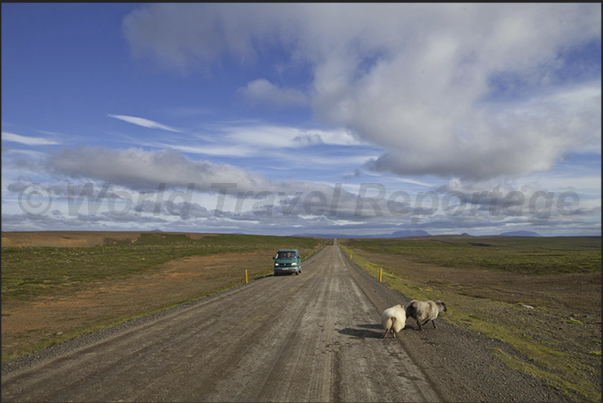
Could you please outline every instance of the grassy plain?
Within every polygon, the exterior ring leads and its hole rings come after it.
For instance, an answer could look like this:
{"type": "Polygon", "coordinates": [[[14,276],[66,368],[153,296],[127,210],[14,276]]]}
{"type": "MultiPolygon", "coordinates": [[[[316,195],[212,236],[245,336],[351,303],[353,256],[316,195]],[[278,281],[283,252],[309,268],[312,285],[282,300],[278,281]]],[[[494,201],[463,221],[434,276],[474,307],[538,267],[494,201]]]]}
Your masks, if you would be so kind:
{"type": "Polygon", "coordinates": [[[601,237],[561,237],[557,238],[441,236],[421,238],[339,240],[340,244],[359,266],[376,278],[382,273],[382,281],[408,298],[445,301],[449,311],[442,314],[442,319],[466,329],[470,329],[510,344],[517,353],[511,356],[500,351],[493,351],[507,365],[529,374],[546,380],[578,401],[601,401],[601,237]]]}
{"type": "MultiPolygon", "coordinates": [[[[449,308],[442,319],[462,328],[482,333],[513,346],[517,354],[509,355],[499,351],[493,351],[507,365],[546,380],[578,401],[601,401],[601,237],[546,238],[437,236],[421,238],[339,240],[339,245],[366,271],[377,278],[381,268],[384,283],[411,299],[443,299],[449,308]]],[[[332,240],[318,238],[235,235],[121,232],[111,233],[58,232],[54,233],[2,233],[2,362],[96,330],[244,284],[247,269],[250,281],[272,274],[273,253],[280,248],[296,248],[307,258],[332,240]]]]}
{"type": "Polygon", "coordinates": [[[101,240],[96,233],[64,233],[47,234],[45,242],[41,233],[2,233],[2,362],[120,322],[213,294],[245,283],[245,269],[250,281],[272,274],[272,256],[280,248],[297,248],[306,259],[324,245],[325,240],[316,238],[239,235],[156,233],[105,233],[101,240]],[[6,246],[11,244],[36,246],[6,246]]]}

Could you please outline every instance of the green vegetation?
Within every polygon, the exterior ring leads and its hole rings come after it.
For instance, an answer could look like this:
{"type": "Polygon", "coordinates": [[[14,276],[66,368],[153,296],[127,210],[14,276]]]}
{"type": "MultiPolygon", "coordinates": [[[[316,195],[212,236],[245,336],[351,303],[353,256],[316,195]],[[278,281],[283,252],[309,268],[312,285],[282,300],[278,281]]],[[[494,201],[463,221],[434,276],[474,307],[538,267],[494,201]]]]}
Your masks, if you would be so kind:
{"type": "MultiPolygon", "coordinates": [[[[546,303],[557,296],[555,291],[539,290],[541,304],[529,308],[522,302],[509,303],[508,295],[516,291],[506,288],[504,283],[495,284],[500,293],[495,295],[493,288],[480,288],[479,276],[471,276],[472,269],[485,269],[501,272],[519,273],[526,278],[580,273],[584,276],[596,277],[592,273],[601,273],[601,237],[559,238],[481,237],[476,241],[467,237],[434,237],[430,239],[360,239],[340,240],[340,245],[351,259],[371,276],[378,278],[381,269],[383,283],[411,299],[429,300],[442,299],[447,303],[448,311],[441,319],[459,327],[477,332],[508,344],[517,352],[511,355],[498,349],[492,352],[506,365],[535,377],[544,379],[571,398],[581,401],[600,401],[600,365],[594,358],[600,358],[600,290],[590,296],[593,309],[587,317],[589,322],[566,315],[569,313],[547,308],[546,303]],[[469,274],[463,279],[451,275],[461,270],[469,274]]],[[[530,302],[538,300],[534,294],[530,294],[530,302]]],[[[584,297],[583,289],[574,291],[584,297]]]]}
{"type": "Polygon", "coordinates": [[[78,247],[2,247],[2,284],[3,320],[12,317],[11,310],[17,307],[29,310],[41,301],[66,301],[65,312],[69,312],[69,301],[75,298],[80,291],[97,297],[100,303],[77,317],[68,316],[58,323],[42,323],[20,333],[3,332],[2,362],[49,347],[86,334],[202,298],[245,284],[245,277],[241,264],[246,265],[250,282],[271,274],[273,270],[271,257],[280,248],[297,248],[304,261],[333,241],[319,238],[242,235],[219,235],[163,233],[142,233],[138,238],[123,240],[106,238],[102,246],[78,247]],[[196,256],[207,257],[216,256],[216,262],[236,262],[231,266],[218,263],[216,267],[196,267],[196,273],[204,273],[181,287],[166,284],[159,292],[158,298],[149,298],[143,287],[139,289],[135,303],[124,298],[123,304],[104,305],[102,301],[107,288],[133,283],[169,272],[172,263],[186,264],[186,258],[196,256]],[[249,256],[263,257],[258,261],[248,262],[249,256]]]}
{"type": "Polygon", "coordinates": [[[467,238],[449,238],[439,237],[434,239],[411,240],[389,239],[355,239],[343,241],[350,248],[401,256],[416,262],[435,264],[446,267],[477,267],[496,270],[542,275],[595,272],[601,271],[601,237],[595,237],[481,237],[474,241],[467,238]]]}
{"type": "Polygon", "coordinates": [[[75,290],[79,287],[95,281],[117,279],[144,273],[174,259],[190,256],[256,251],[263,250],[270,254],[281,248],[297,248],[305,259],[325,244],[326,240],[314,238],[243,235],[234,235],[230,234],[206,236],[199,239],[194,239],[185,234],[153,233],[145,233],[133,242],[127,241],[117,241],[107,238],[102,246],[78,248],[68,247],[2,247],[2,302],[14,299],[26,299],[43,295],[54,295],[69,290],[75,290]]]}

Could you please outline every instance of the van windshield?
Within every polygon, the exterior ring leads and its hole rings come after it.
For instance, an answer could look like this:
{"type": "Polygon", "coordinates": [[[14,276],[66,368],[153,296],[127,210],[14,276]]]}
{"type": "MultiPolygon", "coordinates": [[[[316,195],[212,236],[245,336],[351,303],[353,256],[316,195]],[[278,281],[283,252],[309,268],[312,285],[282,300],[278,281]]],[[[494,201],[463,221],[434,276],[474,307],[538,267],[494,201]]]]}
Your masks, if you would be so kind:
{"type": "Polygon", "coordinates": [[[278,252],[277,259],[291,259],[296,257],[295,254],[296,256],[295,252],[278,252]]]}

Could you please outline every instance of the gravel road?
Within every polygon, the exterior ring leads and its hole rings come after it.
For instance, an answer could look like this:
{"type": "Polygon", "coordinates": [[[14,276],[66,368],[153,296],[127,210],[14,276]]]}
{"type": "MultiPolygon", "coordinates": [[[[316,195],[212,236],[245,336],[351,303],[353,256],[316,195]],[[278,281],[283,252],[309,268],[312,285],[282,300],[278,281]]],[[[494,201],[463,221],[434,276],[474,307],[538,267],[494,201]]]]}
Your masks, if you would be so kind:
{"type": "Polygon", "coordinates": [[[246,401],[353,401],[357,402],[482,401],[568,401],[564,397],[541,381],[520,374],[501,365],[490,353],[493,348],[508,349],[502,343],[458,329],[440,320],[436,330],[429,324],[421,333],[412,319],[397,338],[382,338],[384,332],[380,324],[380,314],[386,308],[399,303],[406,304],[409,300],[368,276],[347,259],[340,248],[334,243],[304,262],[301,275],[267,277],[223,293],[80,338],[2,365],[2,401],[246,401]]]}

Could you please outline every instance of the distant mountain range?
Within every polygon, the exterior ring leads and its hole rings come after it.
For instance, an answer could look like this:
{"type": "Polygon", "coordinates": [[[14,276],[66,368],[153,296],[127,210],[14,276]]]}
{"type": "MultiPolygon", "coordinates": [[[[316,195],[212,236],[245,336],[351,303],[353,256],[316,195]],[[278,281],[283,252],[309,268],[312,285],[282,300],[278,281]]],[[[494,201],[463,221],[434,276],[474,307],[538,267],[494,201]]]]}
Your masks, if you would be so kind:
{"type": "Polygon", "coordinates": [[[332,238],[344,239],[357,238],[393,238],[404,237],[427,236],[431,236],[428,232],[421,230],[404,230],[400,231],[397,231],[390,234],[364,235],[335,234],[297,234],[291,236],[305,236],[309,237],[332,238]]]}
{"type": "MultiPolygon", "coordinates": [[[[334,234],[296,234],[290,236],[304,236],[309,237],[332,238],[346,239],[355,238],[395,238],[408,237],[431,236],[431,234],[423,230],[402,230],[400,231],[396,231],[390,234],[364,235],[334,234]]],[[[532,231],[513,231],[509,232],[500,233],[500,236],[511,236],[534,237],[541,237],[541,235],[532,231]]],[[[461,235],[470,236],[466,232],[461,235]]]]}

